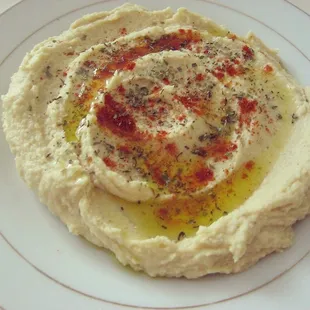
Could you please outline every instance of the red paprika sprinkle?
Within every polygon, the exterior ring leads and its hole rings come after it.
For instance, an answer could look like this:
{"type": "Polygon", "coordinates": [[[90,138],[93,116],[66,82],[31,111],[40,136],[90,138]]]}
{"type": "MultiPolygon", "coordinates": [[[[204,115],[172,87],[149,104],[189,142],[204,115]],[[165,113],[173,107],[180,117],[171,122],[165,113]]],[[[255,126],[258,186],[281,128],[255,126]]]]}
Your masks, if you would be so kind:
{"type": "Polygon", "coordinates": [[[123,35],[127,35],[127,29],[125,28],[121,28],[120,30],[120,34],[123,35]]]}
{"type": "Polygon", "coordinates": [[[264,72],[267,73],[269,73],[273,71],[273,70],[272,66],[271,66],[267,64],[264,68],[264,72]]]}
{"type": "Polygon", "coordinates": [[[124,70],[128,70],[131,71],[135,68],[136,64],[133,62],[129,62],[124,68],[124,70]]]}
{"type": "Polygon", "coordinates": [[[125,89],[122,84],[120,84],[117,89],[120,94],[124,94],[125,93],[125,89]]]}
{"type": "Polygon", "coordinates": [[[213,71],[212,73],[217,79],[222,80],[224,77],[225,76],[223,72],[217,71],[213,71]]]}
{"type": "Polygon", "coordinates": [[[163,81],[164,84],[169,85],[170,83],[168,79],[169,78],[164,78],[163,81]]]}
{"type": "Polygon", "coordinates": [[[235,34],[230,33],[228,36],[228,38],[234,41],[237,37],[235,34]]]}
{"type": "Polygon", "coordinates": [[[234,76],[237,75],[237,71],[235,67],[233,65],[229,65],[228,67],[227,65],[226,71],[230,76],[234,76]]]}
{"type": "Polygon", "coordinates": [[[103,160],[107,167],[112,168],[110,169],[116,168],[117,165],[116,162],[115,162],[111,159],[107,157],[106,156],[103,160]]]}
{"type": "Polygon", "coordinates": [[[197,74],[196,77],[196,81],[203,81],[205,77],[204,76],[203,74],[197,74]]]}
{"type": "Polygon", "coordinates": [[[180,121],[184,121],[182,120],[186,119],[186,115],[184,114],[182,114],[178,116],[178,120],[180,121]]]}
{"type": "Polygon", "coordinates": [[[118,102],[114,100],[111,94],[105,94],[105,103],[103,107],[100,107],[96,113],[98,122],[102,128],[107,128],[116,135],[123,137],[127,137],[128,139],[139,140],[143,139],[143,133],[139,132],[134,118],[132,114],[123,106],[118,102]]]}
{"type": "Polygon", "coordinates": [[[239,105],[241,112],[241,114],[248,114],[254,111],[255,113],[258,102],[255,100],[250,100],[246,98],[243,98],[239,99],[239,105]]]}
{"type": "Polygon", "coordinates": [[[163,139],[167,136],[168,133],[165,131],[159,131],[157,135],[158,138],[163,139]]]}
{"type": "Polygon", "coordinates": [[[202,168],[196,172],[195,175],[198,181],[201,182],[211,181],[214,180],[214,172],[209,168],[202,168]]]}
{"type": "Polygon", "coordinates": [[[255,164],[255,162],[251,160],[252,161],[248,161],[245,165],[245,168],[250,171],[251,170],[252,170],[255,164]]]}
{"type": "Polygon", "coordinates": [[[160,208],[158,211],[159,218],[160,217],[163,219],[167,218],[168,214],[168,210],[165,208],[160,208]]]}
{"type": "Polygon", "coordinates": [[[248,178],[248,175],[245,173],[242,174],[242,179],[244,179],[248,178]]]}
{"type": "Polygon", "coordinates": [[[126,145],[123,145],[119,147],[118,150],[123,153],[127,154],[131,153],[131,152],[130,148],[126,145]]]}
{"type": "Polygon", "coordinates": [[[176,144],[174,143],[169,143],[171,144],[167,144],[165,147],[165,148],[168,152],[169,154],[173,156],[177,155],[178,150],[176,144]]]}
{"type": "Polygon", "coordinates": [[[244,45],[242,49],[244,58],[247,59],[252,59],[254,55],[254,54],[253,50],[249,47],[250,46],[244,45]]]}

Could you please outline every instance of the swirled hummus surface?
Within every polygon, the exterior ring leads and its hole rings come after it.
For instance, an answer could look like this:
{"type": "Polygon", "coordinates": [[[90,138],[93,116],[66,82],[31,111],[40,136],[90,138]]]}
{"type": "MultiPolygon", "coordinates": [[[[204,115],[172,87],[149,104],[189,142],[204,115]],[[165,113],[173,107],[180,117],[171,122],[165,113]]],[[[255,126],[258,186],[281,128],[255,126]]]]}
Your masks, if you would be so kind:
{"type": "Polygon", "coordinates": [[[152,275],[197,277],[214,272],[237,272],[245,269],[269,253],[291,246],[293,234],[291,224],[309,214],[309,161],[304,154],[310,147],[307,137],[310,133],[308,90],[299,86],[283,66],[275,51],[268,49],[252,32],[243,38],[202,17],[180,8],[175,14],[169,9],[151,12],[135,5],[127,4],[112,11],[88,15],[77,21],[64,33],[40,43],[25,58],[17,73],[13,77],[9,92],[4,98],[4,129],[22,177],[38,194],[40,198],[68,227],[72,233],[83,236],[93,243],[110,249],[122,263],[152,275]]]}

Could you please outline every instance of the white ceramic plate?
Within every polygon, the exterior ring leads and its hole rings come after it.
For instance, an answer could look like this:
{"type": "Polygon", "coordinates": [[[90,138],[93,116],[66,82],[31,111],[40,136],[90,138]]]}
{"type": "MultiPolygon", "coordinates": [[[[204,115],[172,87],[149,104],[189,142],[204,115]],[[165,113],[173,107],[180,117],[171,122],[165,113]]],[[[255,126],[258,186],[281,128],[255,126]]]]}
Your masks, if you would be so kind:
{"type": "MultiPolygon", "coordinates": [[[[231,276],[215,275],[196,280],[174,279],[152,279],[141,273],[136,273],[119,265],[111,255],[103,250],[99,250],[77,237],[70,235],[64,225],[39,203],[35,196],[20,179],[16,173],[13,159],[1,131],[0,137],[1,153],[0,172],[0,191],[1,195],[0,218],[0,305],[7,309],[104,309],[111,310],[137,308],[164,309],[254,309],[291,309],[306,310],[310,309],[309,289],[310,285],[310,257],[309,253],[310,217],[296,225],[296,238],[295,245],[284,253],[271,255],[246,272],[231,276]]],[[[183,6],[208,17],[242,35],[251,29],[270,46],[280,48],[280,55],[293,75],[304,85],[310,85],[310,43],[308,31],[310,27],[310,17],[283,0],[251,0],[223,0],[215,2],[204,0],[135,0],[135,2],[151,9],[160,9],[170,5],[173,9],[183,6]]],[[[0,94],[6,93],[11,76],[17,69],[24,55],[37,43],[68,28],[69,24],[86,13],[111,9],[122,4],[124,0],[57,0],[51,1],[25,0],[5,13],[0,18],[0,94]]]]}

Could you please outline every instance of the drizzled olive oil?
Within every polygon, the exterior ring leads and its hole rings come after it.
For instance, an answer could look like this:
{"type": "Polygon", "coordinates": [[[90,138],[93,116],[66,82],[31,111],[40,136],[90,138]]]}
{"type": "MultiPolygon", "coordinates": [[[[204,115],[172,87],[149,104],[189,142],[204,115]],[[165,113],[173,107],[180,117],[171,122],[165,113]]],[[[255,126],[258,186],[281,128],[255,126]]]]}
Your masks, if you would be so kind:
{"type": "Polygon", "coordinates": [[[157,236],[166,236],[173,240],[180,240],[186,237],[192,236],[196,233],[200,226],[208,226],[229,213],[238,208],[249,198],[260,185],[272,168],[284,146],[290,134],[292,126],[292,115],[290,105],[287,101],[291,100],[291,96],[285,96],[282,107],[278,107],[282,123],[272,139],[272,143],[258,156],[252,161],[247,162],[235,172],[226,179],[204,194],[200,196],[193,196],[185,198],[176,198],[164,203],[159,203],[155,201],[144,203],[129,203],[123,200],[118,200],[122,211],[130,221],[134,223],[137,230],[142,238],[149,238],[157,236]]]}
{"type": "Polygon", "coordinates": [[[120,201],[124,215],[128,217],[131,221],[135,223],[138,230],[145,237],[154,237],[159,235],[163,235],[175,240],[179,239],[185,236],[190,236],[194,235],[200,226],[209,226],[221,217],[226,215],[243,204],[248,199],[261,183],[271,167],[272,163],[265,158],[265,160],[256,160],[251,168],[246,168],[246,165],[241,168],[227,179],[214,187],[214,188],[202,196],[198,197],[179,198],[173,199],[166,203],[158,203],[154,202],[148,203],[127,203],[120,201]]]}

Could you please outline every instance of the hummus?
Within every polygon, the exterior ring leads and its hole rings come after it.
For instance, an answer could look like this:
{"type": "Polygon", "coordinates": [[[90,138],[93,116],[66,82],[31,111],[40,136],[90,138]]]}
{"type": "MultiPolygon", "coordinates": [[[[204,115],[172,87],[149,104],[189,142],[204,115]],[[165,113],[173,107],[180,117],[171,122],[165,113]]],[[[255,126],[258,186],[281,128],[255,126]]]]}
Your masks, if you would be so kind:
{"type": "Polygon", "coordinates": [[[162,276],[195,278],[211,273],[235,273],[246,269],[268,254],[289,247],[293,239],[292,225],[310,213],[310,140],[309,90],[299,86],[283,66],[275,51],[268,48],[251,32],[244,39],[209,20],[181,8],[175,13],[168,9],[150,12],[137,5],[126,4],[112,11],[97,13],[85,16],[71,25],[70,29],[37,45],[25,57],[18,71],[13,77],[8,93],[3,98],[3,127],[21,176],[53,213],[65,223],[71,233],[82,236],[96,245],[110,249],[121,263],[154,276],[162,276]]]}

